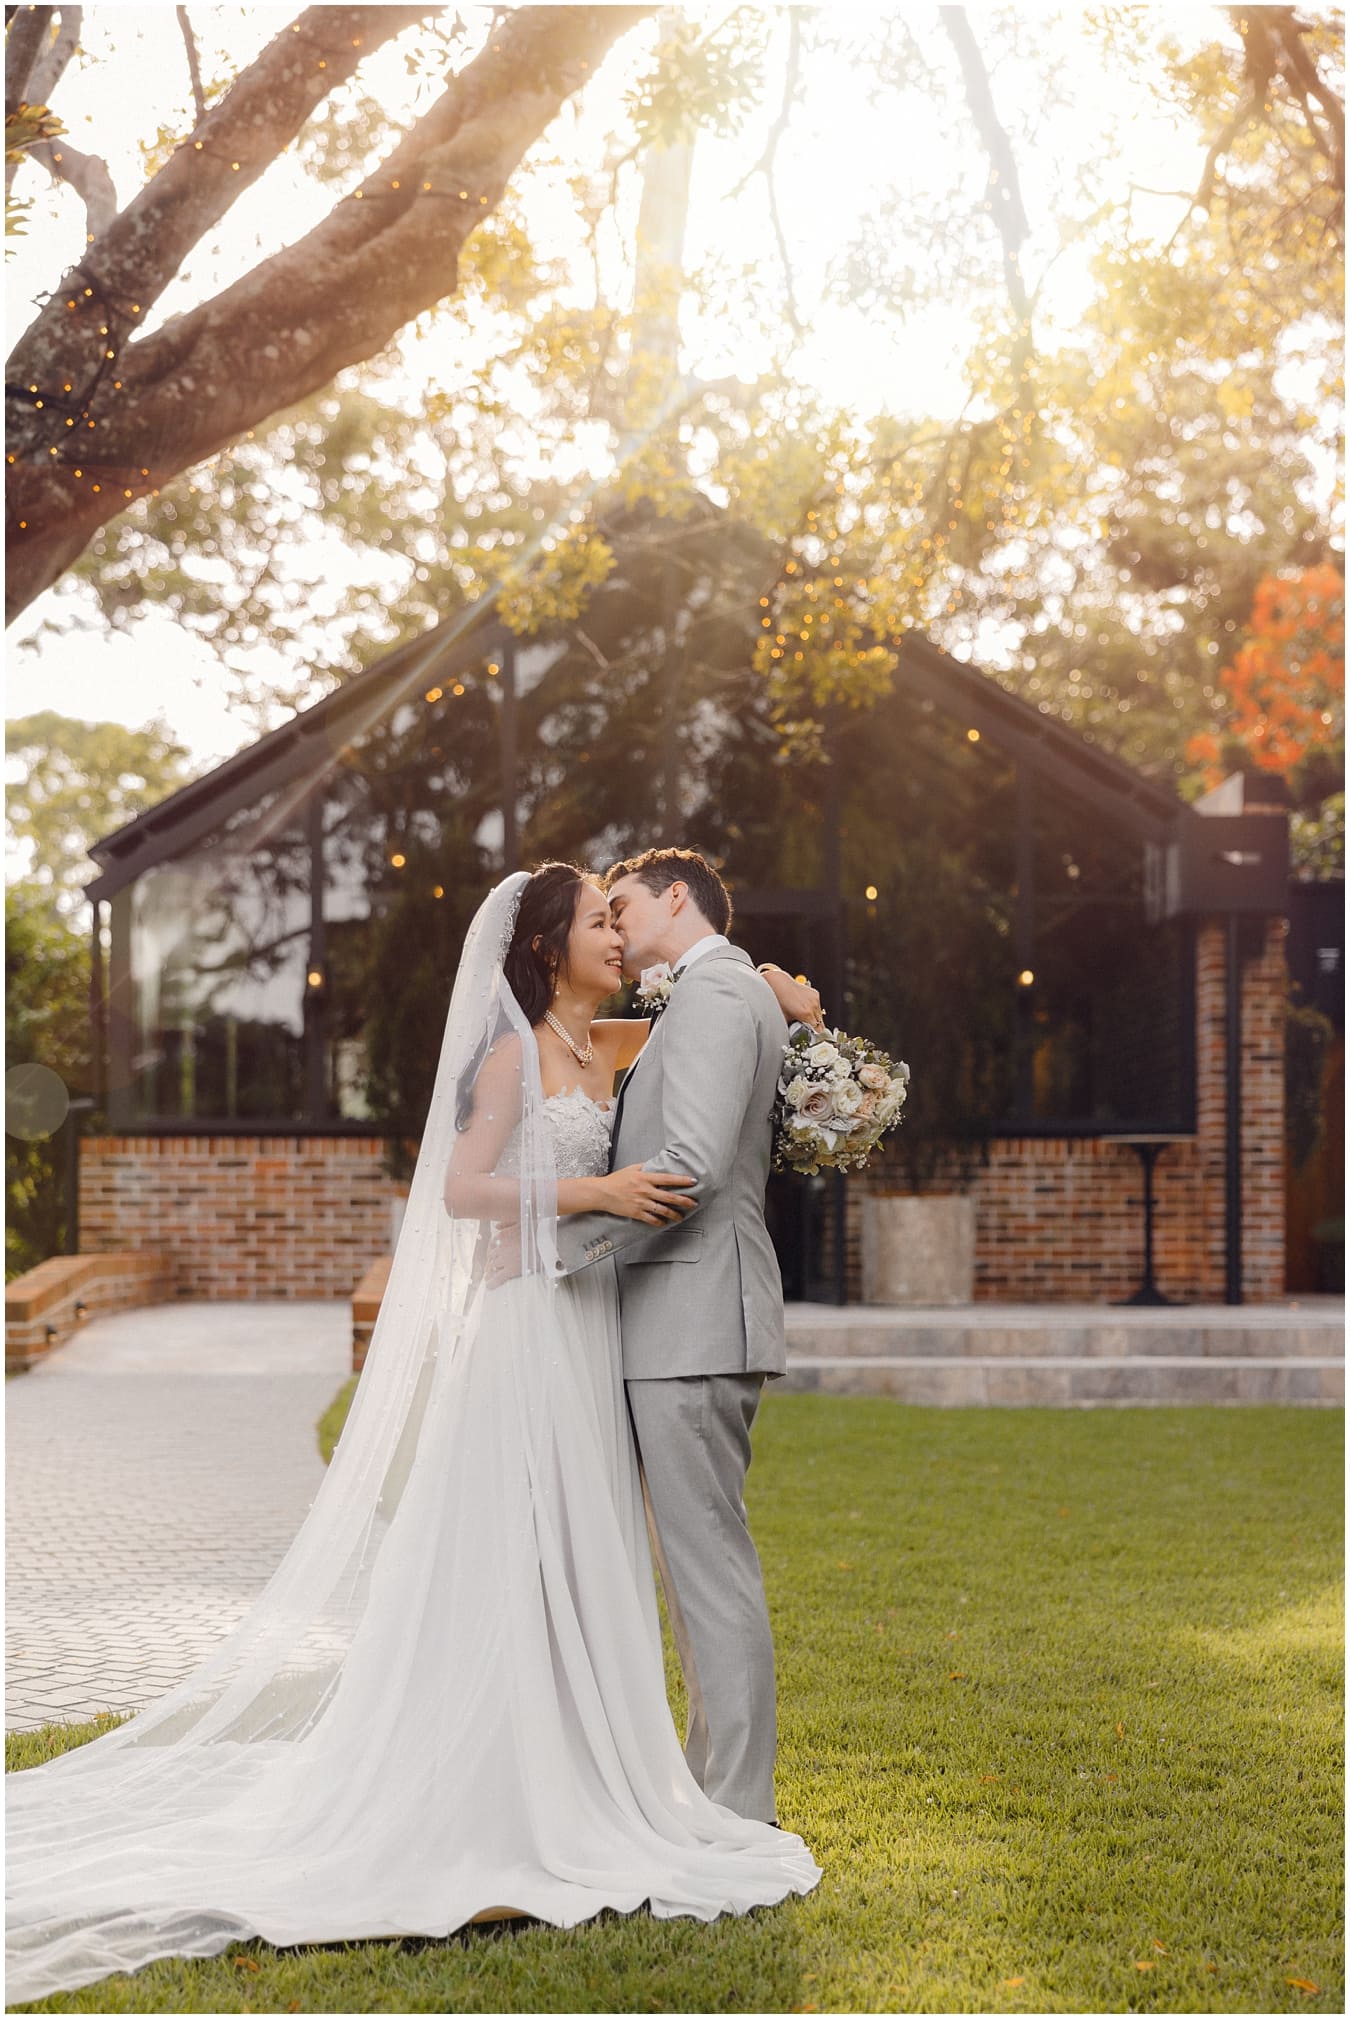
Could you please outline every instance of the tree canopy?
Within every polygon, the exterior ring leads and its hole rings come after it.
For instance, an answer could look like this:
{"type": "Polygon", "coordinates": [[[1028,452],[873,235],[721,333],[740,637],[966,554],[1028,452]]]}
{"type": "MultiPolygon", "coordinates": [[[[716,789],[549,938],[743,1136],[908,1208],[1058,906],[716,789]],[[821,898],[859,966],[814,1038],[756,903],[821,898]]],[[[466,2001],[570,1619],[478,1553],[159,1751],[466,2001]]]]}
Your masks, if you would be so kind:
{"type": "MultiPolygon", "coordinates": [[[[109,325],[132,444],[173,432],[182,459],[123,507],[72,518],[65,468],[32,472],[66,414],[20,401],[20,460],[51,506],[52,528],[20,568],[21,597],[69,564],[72,587],[118,625],[165,604],[216,648],[240,691],[297,704],[391,643],[488,594],[524,637],[585,609],[615,568],[615,513],[669,579],[670,613],[594,670],[617,724],[623,683],[661,666],[692,709],[702,695],[762,697],[784,749],[812,756],[828,709],[871,709],[888,690],[896,636],[917,625],[1060,718],[1190,793],[1242,738],[1231,678],[1263,589],[1343,573],[1332,470],[1339,438],[1344,160],[1337,15],[1213,8],[1183,35],[1162,10],[1109,8],[1056,28],[1008,9],[862,16],[808,10],[704,12],[522,7],[446,25],[442,10],[310,9],[158,149],[146,190],[96,231],[84,263],[109,274],[180,216],[143,271],[163,278],[271,147],[293,143],[317,182],[340,193],[322,223],[218,299],[143,334],[109,325]],[[909,159],[861,206],[844,156],[831,165],[838,243],[815,300],[794,264],[794,220],[779,198],[783,159],[831,62],[902,129],[938,108],[963,141],[959,171],[935,194],[909,159]],[[963,411],[929,412],[920,389],[871,413],[801,370],[814,327],[841,303],[900,328],[951,301],[963,311],[963,411]],[[1146,98],[1194,143],[1195,182],[1158,191],[1127,170],[1116,117],[1047,182],[1045,156],[1089,66],[1146,98]],[[765,237],[743,262],[685,251],[691,152],[729,131],[750,137],[748,180],[764,188],[765,237]],[[406,132],[362,88],[360,65],[377,40],[403,31],[417,60],[452,70],[442,93],[406,132]],[[548,125],[563,102],[579,104],[604,52],[635,30],[642,48],[630,88],[603,133],[561,139],[548,125]],[[746,640],[736,673],[685,649],[676,613],[696,577],[746,640]],[[694,372],[691,333],[724,324],[762,359],[752,375],[694,372]],[[181,383],[237,340],[228,398],[183,432],[181,383]],[[726,571],[679,568],[709,504],[734,533],[726,571]],[[537,227],[542,190],[566,191],[576,227],[561,258],[537,227]],[[313,622],[318,529],[345,549],[341,582],[313,622]],[[458,367],[411,391],[423,338],[451,330],[458,367]],[[473,141],[491,156],[460,177],[479,214],[430,201],[473,141]],[[1047,311],[1061,261],[1085,276],[1077,321],[1047,311]],[[276,329],[304,331],[340,296],[339,330],[319,344],[276,345],[276,329]],[[264,106],[252,152],[224,168],[221,141],[264,106]],[[435,163],[430,190],[385,189],[423,150],[435,163]]],[[[1338,760],[1335,652],[1329,647],[1316,762],[1287,772],[1310,822],[1322,821],[1338,760]]],[[[57,288],[21,345],[68,345],[87,324],[79,293],[57,288]]],[[[57,50],[69,10],[46,10],[57,50]]]]}

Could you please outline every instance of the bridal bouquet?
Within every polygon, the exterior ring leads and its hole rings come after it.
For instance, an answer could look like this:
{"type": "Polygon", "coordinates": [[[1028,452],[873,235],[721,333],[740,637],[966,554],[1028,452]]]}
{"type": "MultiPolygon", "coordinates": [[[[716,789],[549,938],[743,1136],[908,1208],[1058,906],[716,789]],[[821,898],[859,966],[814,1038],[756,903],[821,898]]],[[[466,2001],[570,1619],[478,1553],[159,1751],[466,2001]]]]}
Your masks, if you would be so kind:
{"type": "Polygon", "coordinates": [[[813,1176],[822,1169],[860,1169],[885,1132],[897,1124],[908,1092],[909,1066],[895,1061],[867,1040],[837,1030],[821,1035],[803,1027],[795,1032],[785,1048],[775,1113],[774,1168],[813,1176]]]}

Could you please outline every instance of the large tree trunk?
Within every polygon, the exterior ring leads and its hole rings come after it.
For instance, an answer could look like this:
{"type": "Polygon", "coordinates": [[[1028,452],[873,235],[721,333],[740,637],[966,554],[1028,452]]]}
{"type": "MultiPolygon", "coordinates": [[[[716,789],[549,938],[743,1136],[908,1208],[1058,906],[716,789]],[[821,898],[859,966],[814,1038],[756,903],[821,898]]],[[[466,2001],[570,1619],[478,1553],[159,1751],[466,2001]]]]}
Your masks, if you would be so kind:
{"type": "Polygon", "coordinates": [[[375,45],[431,11],[424,7],[312,8],[281,32],[134,201],[98,237],[17,345],[6,376],[9,419],[7,622],[20,613],[77,558],[97,529],[127,506],[384,347],[409,320],[455,292],[462,244],[499,202],[513,171],[568,97],[585,85],[612,43],[652,9],[641,6],[525,6],[505,14],[489,41],[365,183],[310,232],[210,301],[139,341],[133,334],[190,249],[273,159],[332,87],[375,45]]]}

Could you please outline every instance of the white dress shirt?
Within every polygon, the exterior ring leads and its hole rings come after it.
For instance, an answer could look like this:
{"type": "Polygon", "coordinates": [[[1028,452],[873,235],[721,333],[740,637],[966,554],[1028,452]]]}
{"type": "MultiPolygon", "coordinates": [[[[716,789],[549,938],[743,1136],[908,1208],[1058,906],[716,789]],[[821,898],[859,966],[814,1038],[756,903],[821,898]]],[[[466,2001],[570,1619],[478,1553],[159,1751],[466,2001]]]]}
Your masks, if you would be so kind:
{"type": "Polygon", "coordinates": [[[676,976],[713,949],[730,945],[728,937],[721,933],[709,933],[689,947],[674,965],[673,972],[676,976]]]}

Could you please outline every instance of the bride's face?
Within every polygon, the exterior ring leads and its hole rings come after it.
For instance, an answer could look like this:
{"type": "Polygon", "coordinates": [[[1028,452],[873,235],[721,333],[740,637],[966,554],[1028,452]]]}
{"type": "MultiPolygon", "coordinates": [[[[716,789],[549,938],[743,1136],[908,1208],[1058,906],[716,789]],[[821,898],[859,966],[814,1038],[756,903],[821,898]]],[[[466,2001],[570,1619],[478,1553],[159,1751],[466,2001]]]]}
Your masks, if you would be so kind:
{"type": "Polygon", "coordinates": [[[608,898],[595,884],[586,881],[581,888],[568,941],[566,959],[566,980],[577,995],[601,1000],[617,990],[622,980],[623,944],[612,922],[608,898]]]}

